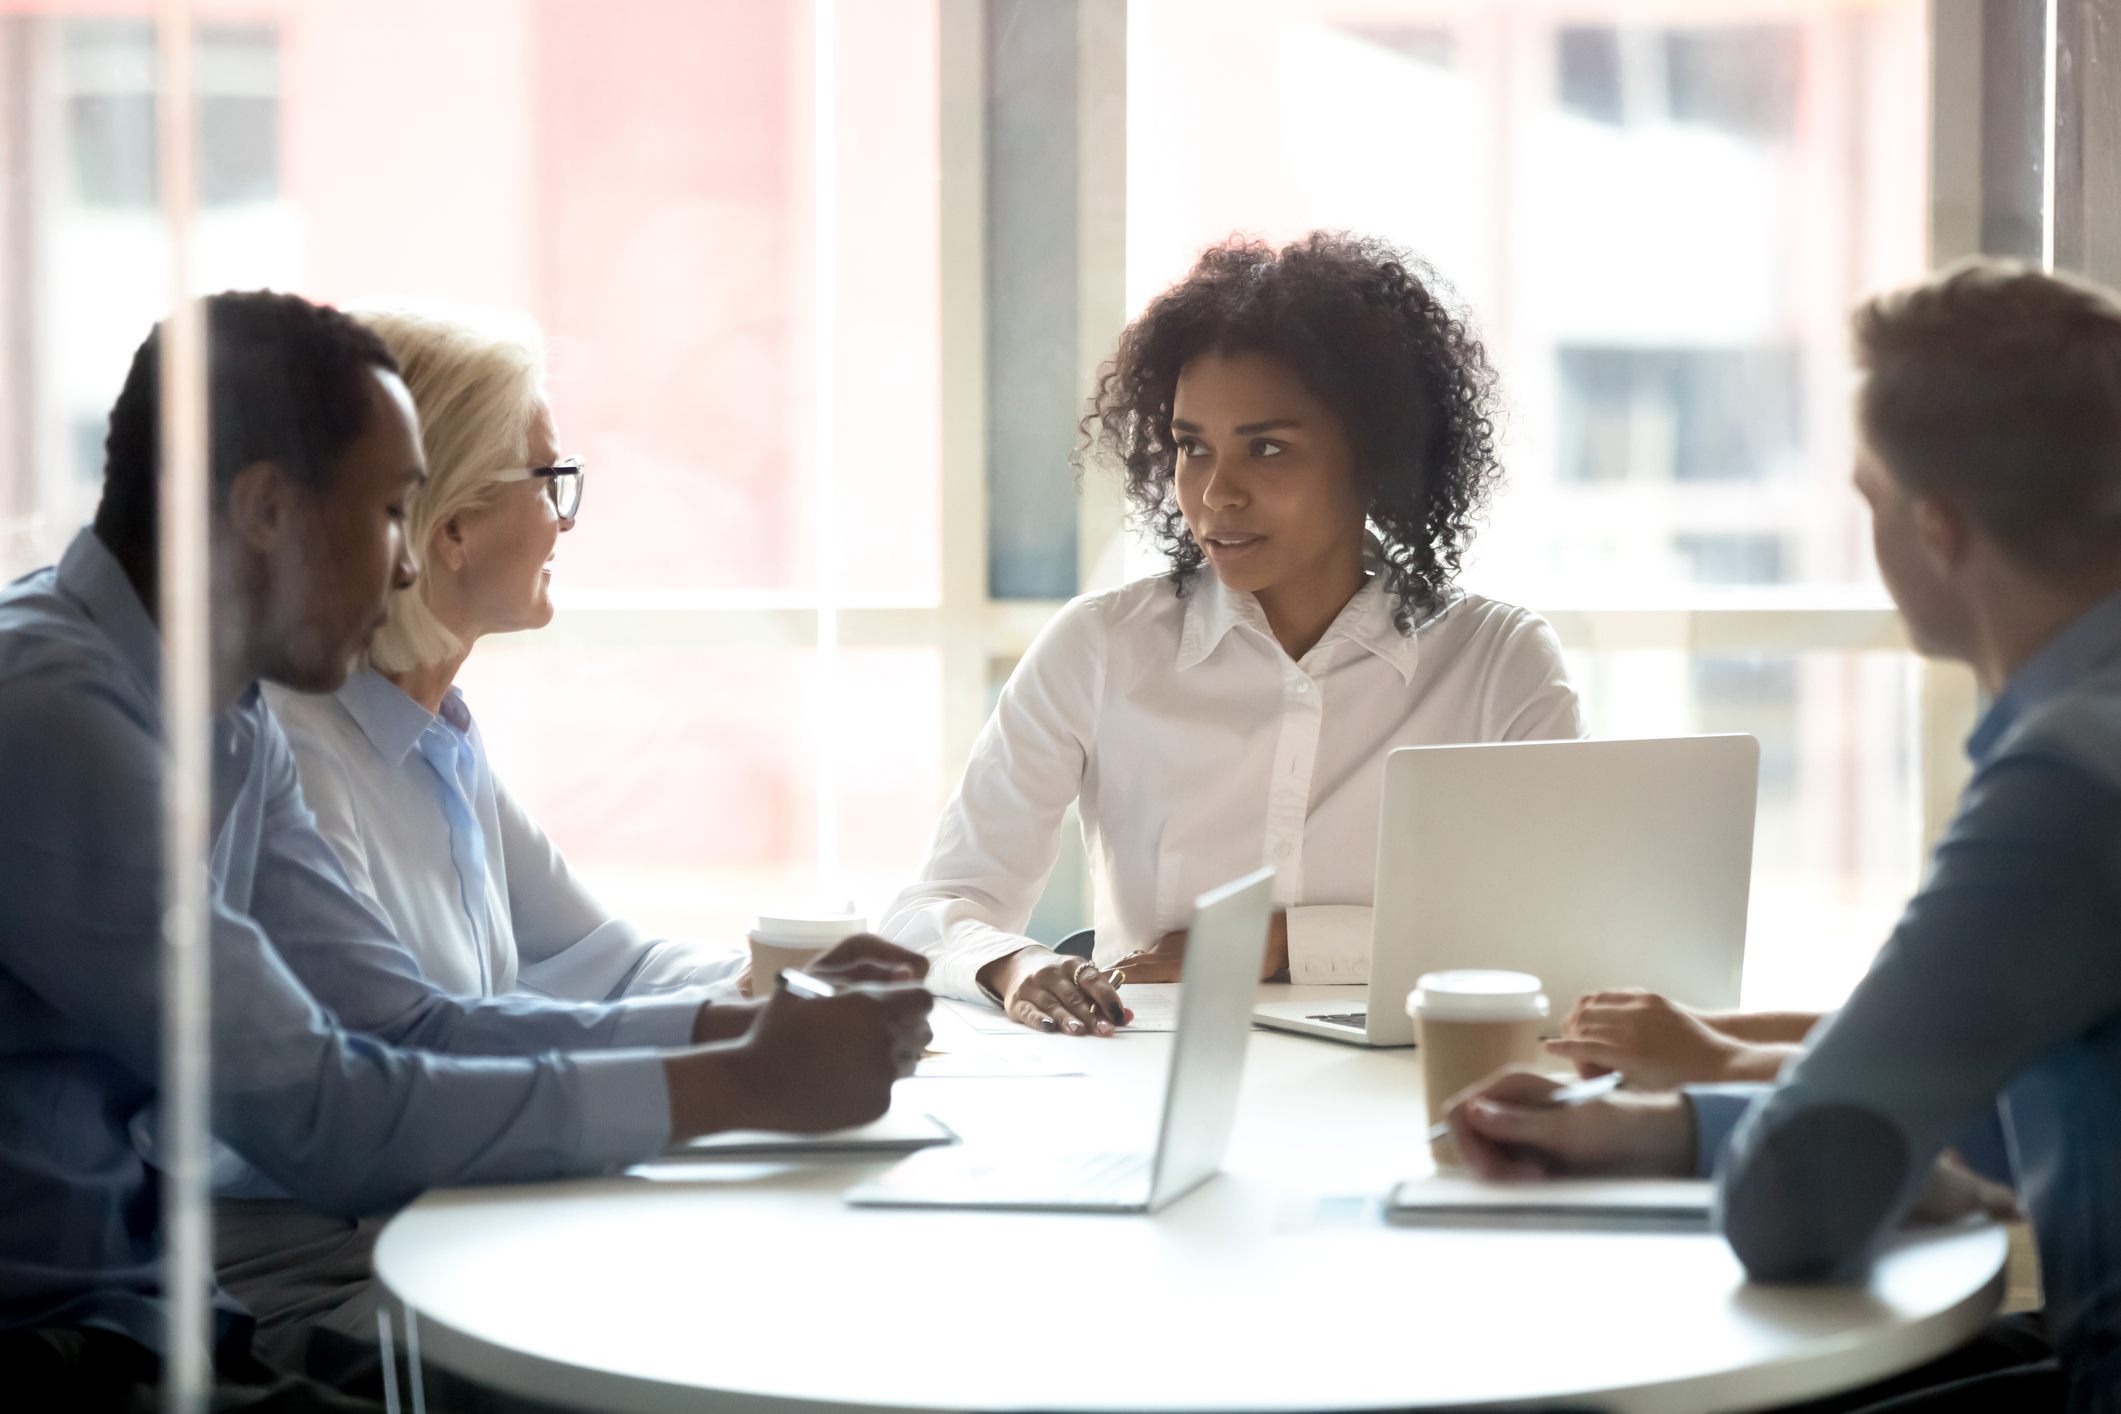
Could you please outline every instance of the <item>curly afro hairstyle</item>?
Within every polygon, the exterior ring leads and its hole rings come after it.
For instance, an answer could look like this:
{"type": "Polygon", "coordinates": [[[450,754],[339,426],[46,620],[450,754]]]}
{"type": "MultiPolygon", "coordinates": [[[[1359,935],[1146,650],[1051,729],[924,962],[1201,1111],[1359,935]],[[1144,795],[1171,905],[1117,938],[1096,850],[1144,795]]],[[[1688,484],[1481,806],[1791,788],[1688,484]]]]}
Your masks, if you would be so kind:
{"type": "Polygon", "coordinates": [[[1341,422],[1356,452],[1356,474],[1367,495],[1367,518],[1382,539],[1385,582],[1401,632],[1445,606],[1475,526],[1502,477],[1495,453],[1496,379],[1483,347],[1428,265],[1384,242],[1343,233],[1315,232],[1278,250],[1263,242],[1235,237],[1206,251],[1185,279],[1156,298],[1124,332],[1113,357],[1100,371],[1076,458],[1110,460],[1122,473],[1134,517],[1168,555],[1179,594],[1205,561],[1182,516],[1174,489],[1176,446],[1170,426],[1179,371],[1200,353],[1259,353],[1282,360],[1341,422]]]}

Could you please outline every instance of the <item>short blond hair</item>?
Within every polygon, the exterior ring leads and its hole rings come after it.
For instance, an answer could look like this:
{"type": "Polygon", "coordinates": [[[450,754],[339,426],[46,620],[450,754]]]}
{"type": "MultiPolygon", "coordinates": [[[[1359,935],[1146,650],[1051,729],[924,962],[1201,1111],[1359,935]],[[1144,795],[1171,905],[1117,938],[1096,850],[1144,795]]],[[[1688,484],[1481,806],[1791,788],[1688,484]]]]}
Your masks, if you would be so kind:
{"type": "MultiPolygon", "coordinates": [[[[349,312],[380,337],[397,361],[418,413],[428,481],[412,499],[406,534],[417,555],[425,558],[436,529],[455,516],[492,499],[502,474],[527,465],[530,423],[544,395],[545,340],[535,321],[524,312],[493,308],[396,302],[355,308],[349,312]]],[[[428,608],[426,574],[413,587],[392,596],[387,622],[374,638],[369,656],[376,670],[390,675],[441,662],[462,651],[461,641],[428,608]]]]}
{"type": "Polygon", "coordinates": [[[2121,559],[2121,296],[2089,280],[1992,258],[1973,258],[1861,305],[1852,317],[1856,363],[1866,375],[1857,403],[1863,439],[1897,481],[1913,494],[1947,500],[2016,562],[2053,577],[2068,577],[2121,559]]]}

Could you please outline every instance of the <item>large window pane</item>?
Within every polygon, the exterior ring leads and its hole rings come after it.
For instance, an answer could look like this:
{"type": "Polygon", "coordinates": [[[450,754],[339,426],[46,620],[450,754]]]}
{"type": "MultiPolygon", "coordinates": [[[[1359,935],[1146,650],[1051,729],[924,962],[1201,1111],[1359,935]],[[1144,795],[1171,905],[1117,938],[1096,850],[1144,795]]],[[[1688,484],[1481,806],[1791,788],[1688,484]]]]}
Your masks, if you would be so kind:
{"type": "Polygon", "coordinates": [[[1468,570],[1472,587],[1523,602],[1557,605],[1715,584],[1876,586],[1847,473],[1845,311],[1860,295],[1919,273],[1925,263],[1925,6],[1917,0],[1566,7],[1507,0],[1473,7],[1414,0],[1332,0],[1301,7],[1260,0],[1136,0],[1130,7],[1128,295],[1134,308],[1181,273],[1200,247],[1237,229],[1279,240],[1319,226],[1383,234],[1423,255],[1466,299],[1504,376],[1508,488],[1468,570]]]}
{"type": "MultiPolygon", "coordinates": [[[[466,681],[514,664],[526,689],[491,694],[479,714],[495,739],[580,740],[593,702],[679,760],[697,754],[685,794],[663,789],[651,758],[601,751],[541,779],[539,812],[611,874],[612,904],[651,915],[668,894],[671,928],[726,923],[765,892],[882,891],[910,869],[908,821],[926,822],[942,772],[935,664],[878,710],[900,733],[885,750],[864,754],[868,717],[820,719],[812,736],[745,755],[746,734],[824,710],[811,697],[850,689],[835,667],[791,650],[754,684],[733,673],[653,679],[646,657],[607,676],[566,647],[573,613],[625,638],[631,615],[697,614],[723,640],[751,614],[837,606],[934,606],[940,598],[940,221],[937,0],[871,0],[820,7],[727,0],[463,0],[268,0],[199,33],[200,286],[275,286],[338,302],[407,297],[528,309],[546,329],[562,446],[591,467],[583,516],[557,557],[559,628],[480,646],[466,681]],[[757,719],[688,699],[753,692],[757,719]],[[763,881],[691,890],[686,874],[763,881]],[[553,723],[547,708],[574,702],[581,718],[553,723]],[[678,715],[640,719],[649,700],[678,715]]],[[[92,510],[100,486],[106,413],[138,340],[168,306],[167,245],[156,204],[152,24],[51,6],[10,7],[0,145],[13,181],[0,196],[0,302],[12,334],[0,357],[0,575],[51,562],[92,510]]]]}
{"type": "MultiPolygon", "coordinates": [[[[937,13],[934,0],[837,5],[822,37],[807,6],[619,0],[594,6],[507,0],[445,5],[277,0],[251,9],[258,23],[201,31],[202,284],[287,287],[337,301],[409,295],[528,308],[555,340],[553,393],[565,442],[596,468],[598,534],[579,537],[569,577],[583,587],[811,595],[819,583],[819,545],[832,547],[835,585],[872,601],[934,603],[939,587],[937,13]],[[376,74],[418,102],[380,99],[376,74]],[[829,416],[813,395],[829,378],[829,416]]],[[[26,559],[49,558],[94,500],[103,413],[139,335],[166,304],[155,202],[151,26],[143,21],[64,18],[9,19],[27,53],[26,131],[5,130],[30,199],[16,215],[28,260],[8,263],[19,316],[49,330],[56,357],[10,372],[6,394],[35,429],[47,516],[26,559]]]]}
{"type": "Polygon", "coordinates": [[[697,648],[640,636],[586,614],[557,645],[506,637],[483,645],[461,679],[469,706],[482,724],[497,773],[607,906],[658,933],[696,938],[740,940],[749,916],[785,904],[852,898],[874,920],[918,867],[939,799],[940,656],[933,649],[849,649],[838,655],[827,691],[811,649],[763,647],[697,648]],[[837,870],[822,881],[814,870],[820,759],[832,770],[843,834],[837,870]],[[819,740],[834,743],[821,759],[819,740]]]}

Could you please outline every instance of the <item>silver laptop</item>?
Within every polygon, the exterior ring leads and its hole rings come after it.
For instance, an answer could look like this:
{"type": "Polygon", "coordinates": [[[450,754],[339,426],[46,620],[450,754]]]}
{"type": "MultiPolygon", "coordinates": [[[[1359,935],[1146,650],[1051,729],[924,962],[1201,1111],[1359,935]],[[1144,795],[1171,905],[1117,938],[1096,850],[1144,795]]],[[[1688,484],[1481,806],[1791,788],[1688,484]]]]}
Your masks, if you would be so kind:
{"type": "Polygon", "coordinates": [[[1218,1171],[1234,1120],[1250,1023],[1249,1009],[1262,965],[1272,907],[1273,869],[1264,869],[1198,898],[1186,951],[1169,1074],[1156,1147],[1152,1152],[1045,1154],[1005,1150],[983,1153],[973,1144],[916,1153],[870,1183],[850,1191],[846,1201],[858,1206],[963,1208],[1134,1213],[1156,1212],[1193,1190],[1218,1171]]]}
{"type": "Polygon", "coordinates": [[[1253,1012],[1259,1025],[1370,1046],[1411,1046],[1414,1036],[1405,1001],[1423,972],[1466,967],[1521,970],[1542,978],[1557,1028],[1578,996],[1602,989],[1641,986],[1705,1008],[1737,1006],[1744,945],[1758,779],[1759,742],[1746,734],[1657,739],[1520,743],[1401,748],[1388,755],[1381,813],[1368,988],[1348,990],[1348,1003],[1266,1002],[1253,1012]]]}

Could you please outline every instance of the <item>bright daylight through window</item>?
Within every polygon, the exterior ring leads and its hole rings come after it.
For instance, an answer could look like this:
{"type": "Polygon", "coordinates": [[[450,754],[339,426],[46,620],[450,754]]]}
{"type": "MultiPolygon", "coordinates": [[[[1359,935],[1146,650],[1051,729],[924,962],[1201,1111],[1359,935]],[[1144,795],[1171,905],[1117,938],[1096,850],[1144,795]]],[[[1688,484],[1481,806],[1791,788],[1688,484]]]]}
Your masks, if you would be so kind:
{"type": "MultiPolygon", "coordinates": [[[[1068,460],[1090,373],[1126,317],[1233,229],[1278,239],[1318,226],[1372,231],[1419,251],[1464,298],[1503,376],[1507,489],[1476,544],[1467,585],[1547,614],[1562,632],[1596,734],[1751,730],[1765,748],[1753,922],[1758,1000],[1830,1002],[1858,972],[1914,880],[1924,819],[1916,751],[1923,692],[1874,579],[1847,470],[1845,311],[1856,296],[1917,274],[1927,260],[1927,28],[1921,0],[1615,6],[1367,0],[1134,0],[1123,7],[885,0],[828,8],[737,3],[280,3],[201,7],[201,278],[348,300],[406,295],[529,309],[548,332],[561,445],[596,469],[585,520],[560,546],[555,625],[482,648],[463,683],[507,780],[612,908],[679,935],[732,937],[762,896],[846,895],[873,917],[910,875],[995,685],[1062,599],[1152,567],[1120,541],[1113,488],[1093,474],[1080,506],[1068,460]],[[376,71],[419,103],[373,102],[376,71]]],[[[149,23],[29,3],[0,17],[8,189],[0,293],[12,330],[0,374],[0,569],[49,562],[94,503],[105,407],[140,331],[166,304],[155,196],[149,23]]],[[[1080,859],[1064,859],[1033,932],[1053,936],[1087,920],[1080,859]]]]}

